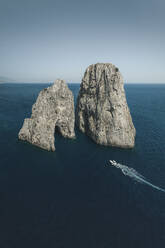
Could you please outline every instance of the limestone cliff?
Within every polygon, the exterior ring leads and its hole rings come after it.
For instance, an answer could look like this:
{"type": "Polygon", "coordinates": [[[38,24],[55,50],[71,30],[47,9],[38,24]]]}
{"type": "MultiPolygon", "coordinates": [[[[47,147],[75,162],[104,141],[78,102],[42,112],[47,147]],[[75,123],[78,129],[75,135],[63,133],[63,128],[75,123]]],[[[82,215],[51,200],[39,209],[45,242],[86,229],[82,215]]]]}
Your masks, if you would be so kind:
{"type": "Polygon", "coordinates": [[[55,129],[57,128],[61,135],[67,138],[75,138],[74,127],[75,119],[74,108],[74,104],[73,95],[66,84],[63,80],[56,80],[53,85],[45,89],[40,92],[35,104],[33,105],[31,118],[24,119],[24,123],[18,135],[19,139],[28,141],[32,144],[49,151],[55,151],[55,146],[54,144],[55,140],[55,129]]]}
{"type": "Polygon", "coordinates": [[[130,113],[127,103],[123,83],[123,79],[119,69],[110,63],[97,63],[99,64],[90,65],[87,69],[82,80],[78,97],[77,101],[76,112],[76,123],[80,130],[85,133],[90,137],[97,143],[103,145],[120,147],[125,148],[130,148],[134,147],[135,143],[135,130],[130,113]]]}

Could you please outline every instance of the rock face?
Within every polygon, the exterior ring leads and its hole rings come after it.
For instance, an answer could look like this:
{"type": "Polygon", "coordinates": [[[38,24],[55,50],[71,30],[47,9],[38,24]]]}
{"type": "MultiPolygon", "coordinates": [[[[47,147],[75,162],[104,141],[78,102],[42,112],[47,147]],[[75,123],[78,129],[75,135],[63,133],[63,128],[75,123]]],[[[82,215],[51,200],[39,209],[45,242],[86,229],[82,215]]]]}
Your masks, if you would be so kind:
{"type": "Polygon", "coordinates": [[[99,63],[94,65],[90,65],[87,69],[82,80],[78,97],[76,109],[76,124],[82,132],[86,133],[90,137],[98,144],[109,146],[114,146],[124,148],[130,148],[134,147],[135,141],[135,133],[136,133],[127,103],[123,83],[123,79],[119,70],[119,69],[112,64],[108,63],[99,63]]]}
{"type": "Polygon", "coordinates": [[[74,101],[72,93],[66,84],[63,80],[56,80],[52,86],[45,89],[40,92],[35,104],[33,105],[31,118],[28,118],[24,120],[23,126],[20,131],[18,135],[19,139],[28,141],[32,144],[49,151],[54,151],[55,149],[54,143],[55,139],[54,135],[55,133],[55,129],[59,131],[61,135],[67,138],[75,138],[74,125],[75,121],[74,106],[74,101]]]}

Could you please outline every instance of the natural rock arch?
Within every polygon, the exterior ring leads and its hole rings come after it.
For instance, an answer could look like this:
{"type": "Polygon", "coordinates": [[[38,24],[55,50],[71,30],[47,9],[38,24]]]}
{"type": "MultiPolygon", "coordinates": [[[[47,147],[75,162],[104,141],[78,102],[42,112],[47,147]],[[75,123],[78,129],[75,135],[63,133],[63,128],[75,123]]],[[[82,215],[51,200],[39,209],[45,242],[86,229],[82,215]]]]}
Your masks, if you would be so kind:
{"type": "Polygon", "coordinates": [[[74,125],[75,121],[74,106],[74,102],[73,95],[66,84],[63,80],[56,80],[52,86],[45,89],[40,92],[35,104],[33,105],[31,118],[24,119],[24,123],[18,135],[19,139],[28,141],[32,144],[49,151],[55,151],[55,130],[57,126],[61,135],[67,138],[75,138],[74,125]]]}

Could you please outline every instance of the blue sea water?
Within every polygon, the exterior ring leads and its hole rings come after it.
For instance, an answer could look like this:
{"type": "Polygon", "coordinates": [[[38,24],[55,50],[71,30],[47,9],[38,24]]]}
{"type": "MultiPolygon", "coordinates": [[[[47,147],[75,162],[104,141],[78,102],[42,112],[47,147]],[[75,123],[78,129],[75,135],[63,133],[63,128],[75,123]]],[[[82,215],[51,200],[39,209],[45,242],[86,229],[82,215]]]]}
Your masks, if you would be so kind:
{"type": "MultiPolygon", "coordinates": [[[[100,146],[96,144],[76,129],[77,140],[65,139],[58,134],[56,136],[56,152],[48,152],[18,140],[17,135],[23,123],[24,118],[30,116],[32,105],[35,101],[40,90],[48,86],[48,84],[0,84],[0,248],[101,248],[165,248],[165,193],[146,185],[134,181],[130,178],[123,175],[120,170],[109,164],[109,158],[134,169],[155,185],[165,189],[165,85],[126,85],[125,89],[134,124],[137,132],[135,149],[129,150],[100,146]]],[[[79,88],[79,84],[70,84],[69,86],[76,98],[79,88]]]]}

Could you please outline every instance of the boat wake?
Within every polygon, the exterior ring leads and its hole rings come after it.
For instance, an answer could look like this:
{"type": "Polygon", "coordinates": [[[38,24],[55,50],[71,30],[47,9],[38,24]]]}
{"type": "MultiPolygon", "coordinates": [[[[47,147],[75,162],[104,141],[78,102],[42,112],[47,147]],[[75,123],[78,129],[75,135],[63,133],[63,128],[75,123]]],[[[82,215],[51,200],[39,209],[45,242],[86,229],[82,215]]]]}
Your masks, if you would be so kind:
{"type": "Polygon", "coordinates": [[[160,191],[165,192],[165,189],[163,189],[151,183],[147,180],[146,180],[144,176],[143,176],[134,169],[116,162],[115,160],[110,160],[110,163],[117,168],[120,169],[125,176],[128,176],[134,180],[140,183],[146,184],[147,185],[151,187],[160,191]]]}

